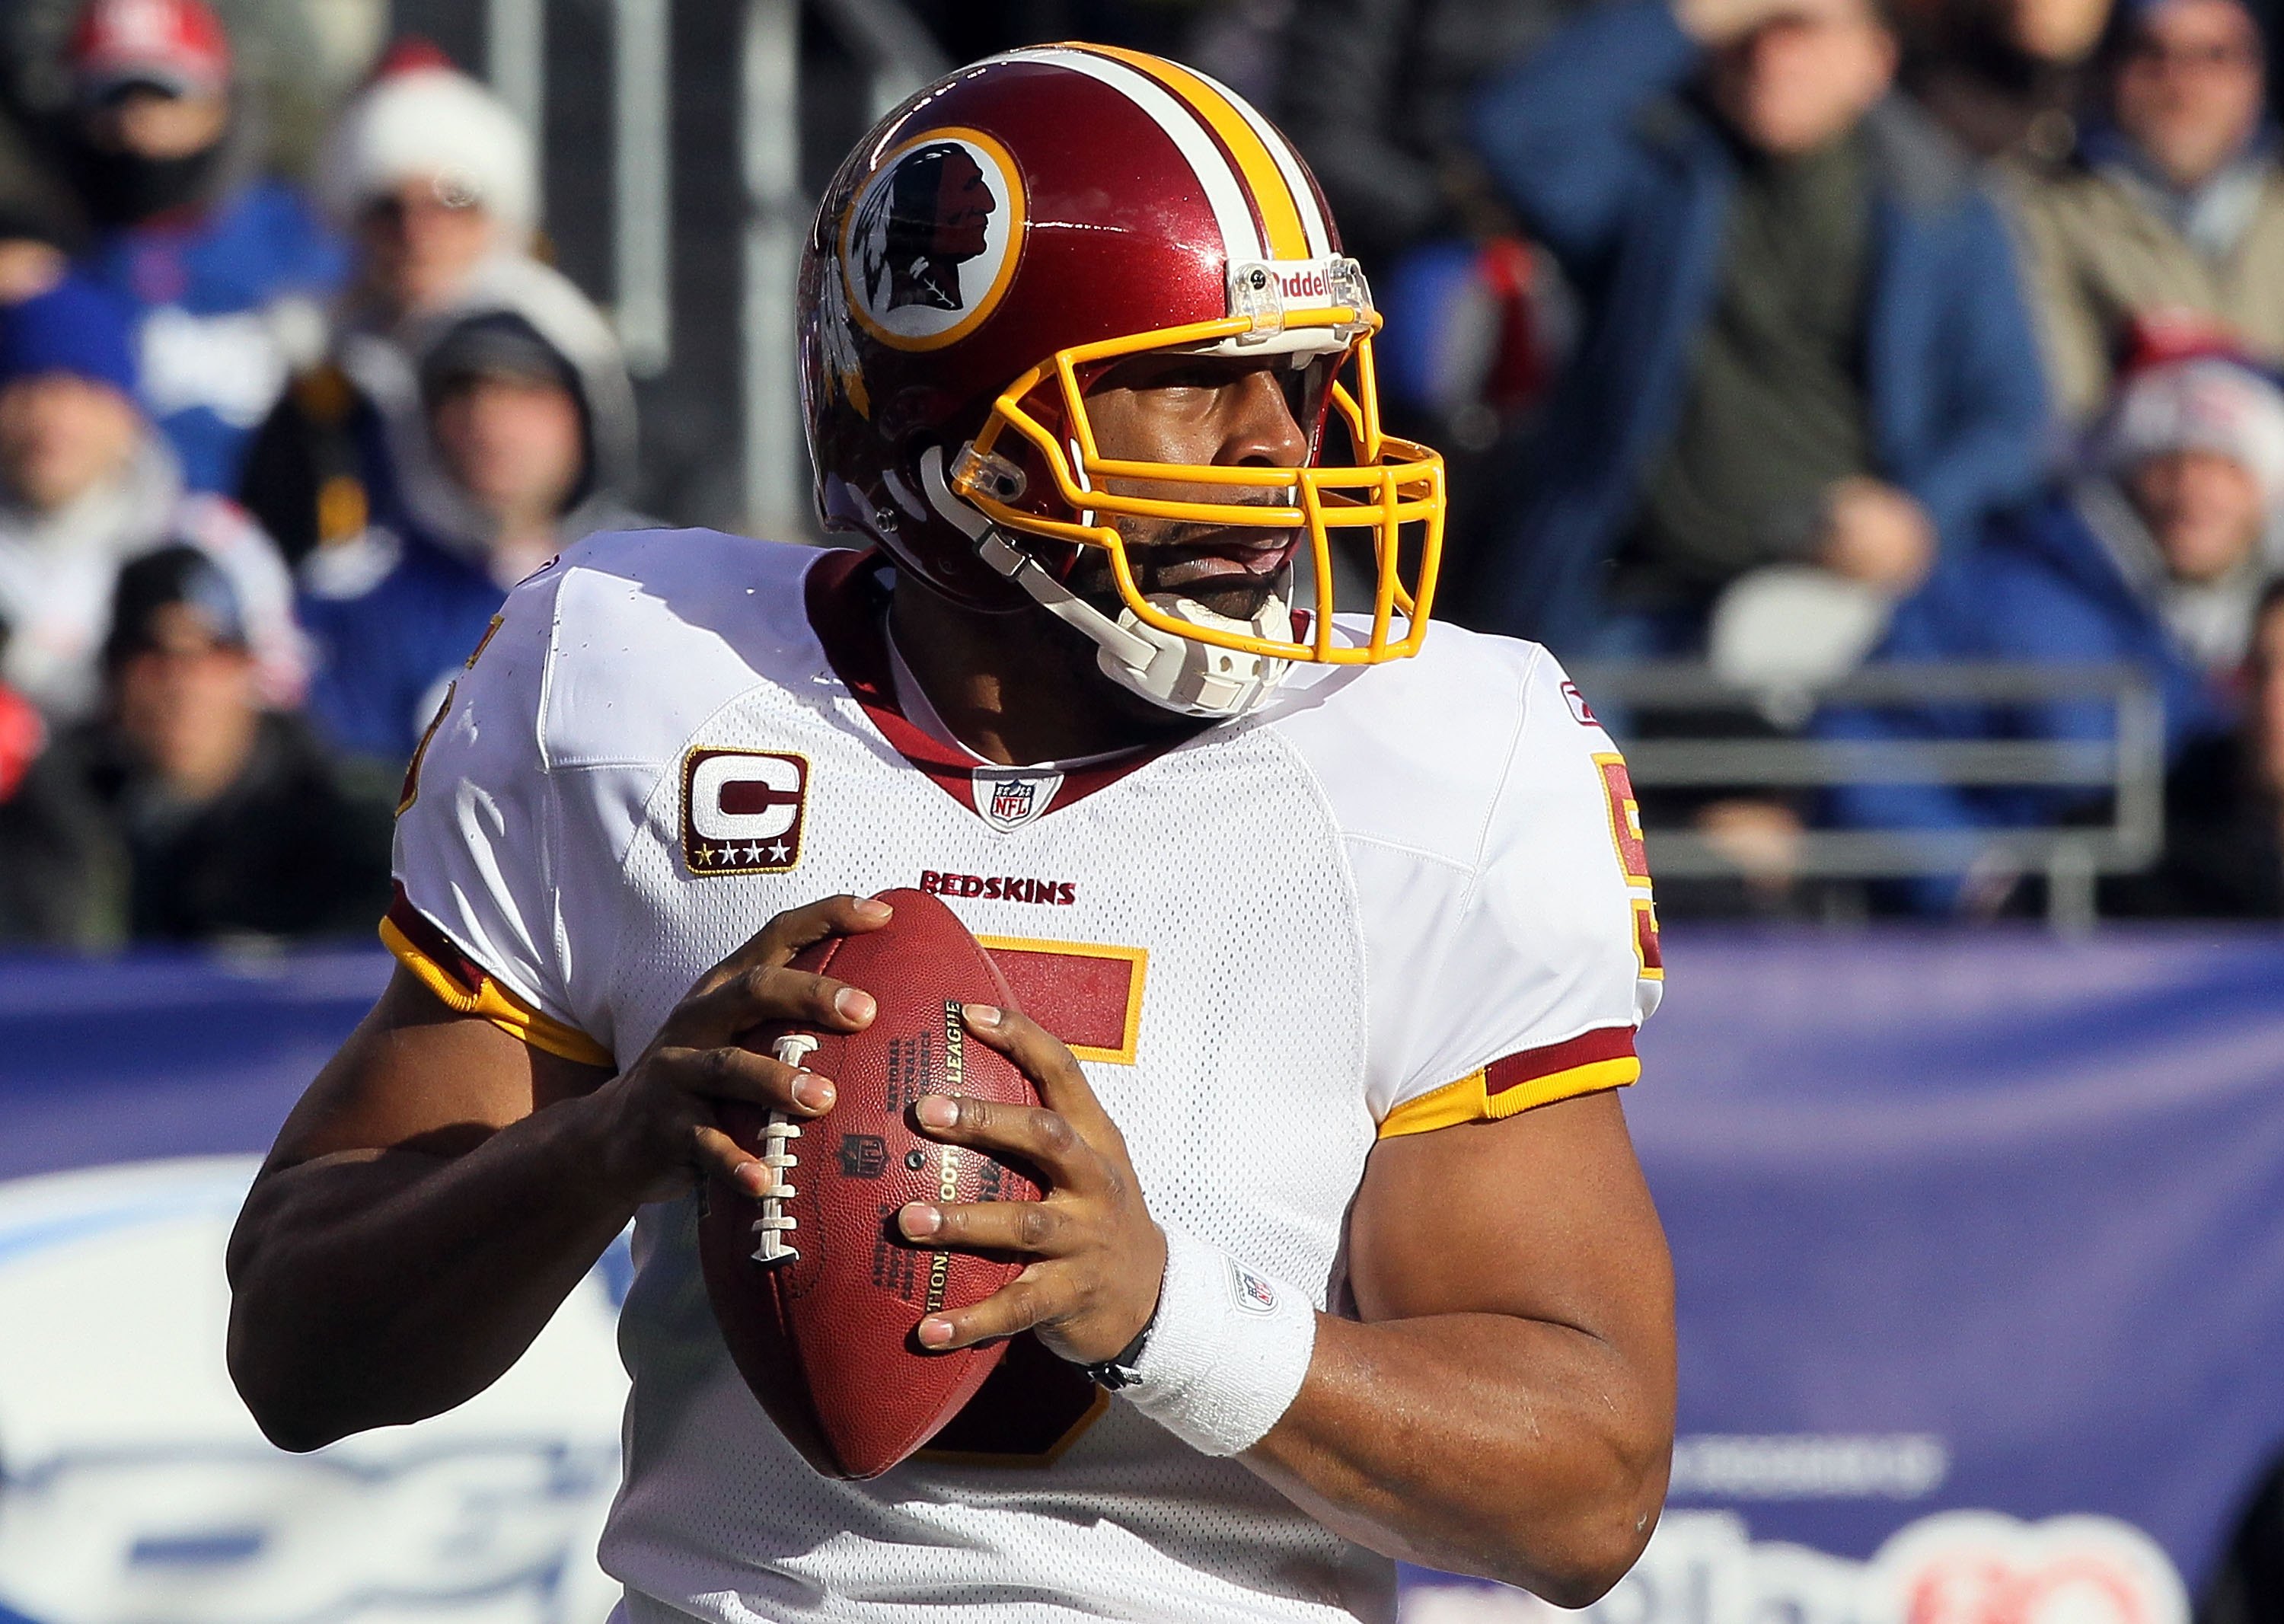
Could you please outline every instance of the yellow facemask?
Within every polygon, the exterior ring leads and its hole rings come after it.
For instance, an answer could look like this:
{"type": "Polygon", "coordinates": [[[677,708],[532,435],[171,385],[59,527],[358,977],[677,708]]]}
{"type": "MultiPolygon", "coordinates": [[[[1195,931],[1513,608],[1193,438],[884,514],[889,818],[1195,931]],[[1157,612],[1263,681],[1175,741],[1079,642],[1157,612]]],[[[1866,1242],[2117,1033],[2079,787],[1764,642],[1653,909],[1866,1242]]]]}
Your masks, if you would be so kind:
{"type": "Polygon", "coordinates": [[[1020,376],[997,397],[983,427],[947,471],[950,488],[1001,527],[1105,550],[1120,599],[1137,620],[1156,630],[1267,659],[1343,665],[1373,665],[1416,653],[1424,637],[1436,584],[1446,506],[1443,462],[1434,449],[1381,432],[1371,340],[1381,320],[1366,302],[1303,310],[1258,310],[1067,348],[1020,376]],[[1329,391],[1359,459],[1355,465],[1276,469],[1107,459],[1099,451],[1081,379],[1099,364],[1147,353],[1238,355],[1279,333],[1296,335],[1307,352],[1338,355],[1329,391]],[[1279,639],[1177,618],[1143,596],[1113,515],[1303,532],[1314,565],[1314,613],[1301,639],[1279,639]],[[1367,530],[1378,569],[1370,632],[1361,644],[1336,641],[1333,619],[1334,530],[1367,530]],[[1018,506],[1027,482],[1015,463],[996,449],[1011,433],[1035,449],[1076,520],[1049,519],[1018,506]],[[1068,439],[1060,436],[1024,405],[1052,373],[1061,397],[1068,439]],[[1230,502],[1130,493],[1151,486],[1224,487],[1233,494],[1230,502]],[[1418,545],[1407,572],[1403,545],[1405,527],[1418,527],[1418,545]]]}

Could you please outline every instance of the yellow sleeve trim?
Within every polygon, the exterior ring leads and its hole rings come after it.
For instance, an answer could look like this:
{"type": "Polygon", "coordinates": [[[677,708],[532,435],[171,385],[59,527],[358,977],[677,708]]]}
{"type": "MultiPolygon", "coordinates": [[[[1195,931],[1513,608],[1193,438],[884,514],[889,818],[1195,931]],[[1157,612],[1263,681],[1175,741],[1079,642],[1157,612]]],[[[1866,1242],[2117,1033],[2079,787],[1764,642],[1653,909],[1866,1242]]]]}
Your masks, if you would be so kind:
{"type": "Polygon", "coordinates": [[[575,1062],[616,1070],[615,1058],[587,1035],[525,1004],[489,975],[481,976],[473,992],[411,941],[391,918],[381,921],[379,936],[391,953],[441,1001],[460,1014],[478,1017],[535,1048],[575,1062]]]}
{"type": "Polygon", "coordinates": [[[1481,1070],[1398,1105],[1379,1124],[1379,1139],[1425,1132],[1473,1121],[1499,1120],[1561,1099],[1633,1084],[1640,1075],[1639,1059],[1628,1056],[1585,1063],[1490,1094],[1486,1070],[1481,1070]]]}

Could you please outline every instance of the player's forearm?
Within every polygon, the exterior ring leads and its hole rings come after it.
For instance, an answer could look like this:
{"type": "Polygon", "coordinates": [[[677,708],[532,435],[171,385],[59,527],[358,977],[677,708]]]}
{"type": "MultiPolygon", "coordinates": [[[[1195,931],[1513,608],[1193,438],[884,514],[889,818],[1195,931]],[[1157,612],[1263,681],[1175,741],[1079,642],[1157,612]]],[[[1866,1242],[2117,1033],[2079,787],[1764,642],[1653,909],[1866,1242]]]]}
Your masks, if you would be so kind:
{"type": "Polygon", "coordinates": [[[1490,1314],[1462,1314],[1365,1324],[1320,1314],[1307,1379],[1285,1417],[1240,1459],[1331,1529],[1382,1553],[1435,1567],[1517,1583],[1563,1606],[1582,1606],[1604,1592],[1639,1557],[1663,1498],[1671,1440],[1670,1384],[1632,1365],[1616,1347],[1570,1327],[1490,1314]]]}
{"type": "Polygon", "coordinates": [[[450,1408],[489,1386],[518,1358],[633,1214],[634,1199],[605,1185],[586,1101],[543,1109],[451,1159],[407,1150],[336,1155],[264,1174],[249,1199],[231,1246],[230,1369],[262,1430],[283,1448],[309,1449],[364,1428],[418,1419],[450,1408]]]}

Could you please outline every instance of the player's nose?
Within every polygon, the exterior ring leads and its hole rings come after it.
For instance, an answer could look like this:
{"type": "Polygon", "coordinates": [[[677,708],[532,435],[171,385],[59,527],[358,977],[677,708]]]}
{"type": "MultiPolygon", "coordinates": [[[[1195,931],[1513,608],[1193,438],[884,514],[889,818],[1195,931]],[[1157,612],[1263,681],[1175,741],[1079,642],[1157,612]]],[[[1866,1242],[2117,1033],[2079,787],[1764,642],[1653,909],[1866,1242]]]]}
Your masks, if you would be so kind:
{"type": "Polygon", "coordinates": [[[1296,468],[1308,462],[1308,433],[1295,416],[1286,392],[1272,370],[1263,367],[1248,371],[1225,386],[1226,428],[1219,462],[1225,465],[1261,465],[1296,468]]]}

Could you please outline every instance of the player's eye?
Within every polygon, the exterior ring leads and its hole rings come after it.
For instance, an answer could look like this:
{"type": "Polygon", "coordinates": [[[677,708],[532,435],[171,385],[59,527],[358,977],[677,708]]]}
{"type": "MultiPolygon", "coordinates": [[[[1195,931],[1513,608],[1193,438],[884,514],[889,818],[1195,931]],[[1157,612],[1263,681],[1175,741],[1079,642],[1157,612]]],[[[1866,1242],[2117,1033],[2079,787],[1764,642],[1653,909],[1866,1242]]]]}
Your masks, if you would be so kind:
{"type": "Polygon", "coordinates": [[[1216,391],[1231,380],[1224,371],[1206,362],[1178,366],[1156,373],[1146,386],[1158,391],[1216,391]]]}
{"type": "Polygon", "coordinates": [[[1304,429],[1313,426],[1326,397],[1335,365],[1332,357],[1295,357],[1295,365],[1289,369],[1281,369],[1277,375],[1289,411],[1304,429]]]}

